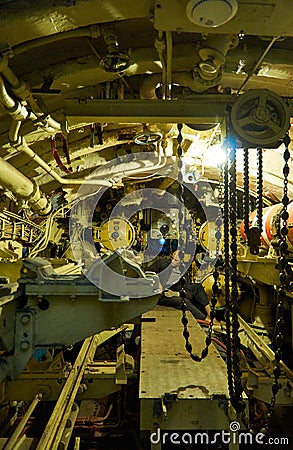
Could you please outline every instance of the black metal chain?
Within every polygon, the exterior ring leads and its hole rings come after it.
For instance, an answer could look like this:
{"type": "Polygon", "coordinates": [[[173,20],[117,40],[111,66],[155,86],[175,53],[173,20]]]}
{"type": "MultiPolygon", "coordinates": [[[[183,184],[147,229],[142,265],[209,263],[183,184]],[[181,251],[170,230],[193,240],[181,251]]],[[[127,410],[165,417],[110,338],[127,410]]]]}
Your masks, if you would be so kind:
{"type": "Polygon", "coordinates": [[[257,166],[258,171],[257,184],[257,194],[256,217],[256,225],[251,227],[249,230],[249,235],[248,244],[250,249],[250,253],[254,255],[258,255],[261,244],[262,223],[263,205],[263,150],[260,146],[257,149],[257,166]]]}
{"type": "Polygon", "coordinates": [[[276,365],[273,372],[274,374],[274,381],[272,387],[272,396],[267,416],[266,425],[266,429],[268,430],[271,424],[272,416],[277,394],[282,387],[281,383],[279,381],[281,374],[281,362],[283,354],[284,334],[284,329],[285,325],[284,321],[286,293],[286,288],[288,281],[289,265],[286,257],[288,248],[287,239],[288,232],[287,223],[289,216],[287,209],[289,203],[288,190],[288,178],[290,170],[288,163],[290,156],[290,152],[288,148],[290,141],[289,132],[287,132],[284,139],[285,150],[283,154],[284,164],[283,171],[284,179],[282,203],[283,206],[281,214],[281,224],[279,246],[279,251],[278,266],[280,273],[280,286],[278,290],[277,318],[276,325],[276,335],[275,340],[276,348],[275,353],[276,365]]]}
{"type": "Polygon", "coordinates": [[[246,236],[246,240],[249,244],[249,197],[250,199],[249,192],[249,151],[247,147],[245,147],[244,150],[244,163],[243,184],[244,189],[243,202],[243,210],[244,228],[244,232],[246,236]]]}
{"type": "Polygon", "coordinates": [[[231,329],[231,313],[230,290],[230,253],[229,244],[230,236],[229,232],[230,220],[229,189],[229,160],[227,156],[224,171],[224,208],[223,206],[224,214],[224,267],[225,289],[225,301],[226,309],[225,313],[226,329],[227,366],[227,374],[229,394],[231,399],[234,398],[234,382],[233,371],[232,352],[231,329]]]}
{"type": "Polygon", "coordinates": [[[231,282],[231,296],[230,301],[232,325],[232,357],[234,381],[234,394],[231,401],[237,413],[243,412],[245,408],[245,404],[242,397],[243,389],[241,378],[242,373],[240,367],[240,339],[238,333],[239,328],[238,313],[238,289],[237,266],[237,205],[236,182],[236,146],[233,142],[230,146],[230,155],[229,153],[230,165],[229,172],[230,176],[229,191],[230,213],[230,231],[231,241],[230,245],[231,255],[230,263],[231,267],[231,274],[230,278],[231,282]]]}
{"type": "MultiPolygon", "coordinates": [[[[217,281],[219,276],[217,269],[215,268],[213,275],[214,275],[213,292],[211,300],[211,307],[210,322],[205,342],[205,346],[200,355],[193,353],[193,349],[189,340],[190,334],[188,330],[187,306],[185,301],[186,295],[184,287],[185,281],[185,277],[183,276],[180,281],[181,285],[180,292],[180,296],[182,299],[182,317],[181,321],[183,325],[183,336],[185,340],[185,347],[190,356],[194,361],[199,362],[207,357],[210,345],[212,341],[212,334],[215,315],[215,308],[219,294],[219,290],[217,281]]],[[[182,169],[183,165],[181,157],[183,153],[182,145],[182,124],[178,124],[178,135],[177,139],[178,145],[177,149],[178,163],[177,162],[178,170],[178,179],[180,186],[180,194],[182,205],[183,203],[183,178],[182,169]]],[[[217,229],[216,234],[217,248],[216,252],[218,256],[221,236],[220,226],[221,228],[221,220],[218,216],[216,222],[217,229]]],[[[182,228],[179,236],[179,257],[182,262],[184,255],[182,251],[184,243],[183,232],[182,228]]],[[[183,217],[183,213],[180,211],[179,217],[179,221],[182,225],[184,229],[183,217]]],[[[184,267],[180,266],[180,271],[184,270],[184,267]]]]}
{"type": "Polygon", "coordinates": [[[261,235],[262,229],[262,217],[263,211],[262,213],[263,195],[262,196],[263,188],[263,149],[259,147],[257,149],[257,166],[258,164],[257,171],[258,175],[257,180],[257,223],[259,230],[259,235],[261,235]]]}

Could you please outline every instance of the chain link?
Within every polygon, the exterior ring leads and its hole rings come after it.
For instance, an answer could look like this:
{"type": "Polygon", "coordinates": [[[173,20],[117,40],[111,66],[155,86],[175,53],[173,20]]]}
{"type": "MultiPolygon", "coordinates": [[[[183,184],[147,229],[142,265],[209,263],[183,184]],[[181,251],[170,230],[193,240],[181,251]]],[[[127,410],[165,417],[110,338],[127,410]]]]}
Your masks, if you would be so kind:
{"type": "Polygon", "coordinates": [[[234,396],[230,399],[237,413],[243,412],[245,408],[245,404],[242,397],[243,389],[241,378],[242,373],[240,367],[240,339],[238,333],[239,328],[238,313],[238,289],[237,266],[237,204],[236,181],[236,143],[232,142],[229,155],[230,163],[229,173],[230,175],[229,191],[230,211],[230,231],[231,241],[230,245],[231,255],[230,261],[231,269],[231,274],[230,278],[231,284],[231,305],[232,333],[232,354],[234,381],[234,396]]]}
{"type": "Polygon", "coordinates": [[[290,170],[288,163],[290,156],[290,152],[288,148],[290,141],[289,132],[287,132],[284,139],[285,150],[283,154],[284,164],[283,171],[284,179],[282,203],[283,206],[281,214],[281,224],[279,246],[279,251],[278,266],[280,273],[280,286],[278,290],[277,318],[276,325],[276,334],[275,341],[276,347],[275,354],[276,364],[273,372],[274,374],[274,381],[272,387],[272,396],[267,416],[266,425],[266,430],[268,430],[271,424],[273,411],[276,401],[277,394],[282,387],[282,385],[279,381],[281,374],[281,367],[280,363],[283,355],[284,333],[284,329],[285,325],[284,321],[286,293],[286,288],[290,272],[290,268],[286,257],[288,248],[287,239],[288,230],[287,223],[289,216],[287,209],[289,203],[288,190],[288,178],[290,170]]]}
{"type": "Polygon", "coordinates": [[[230,259],[229,244],[230,236],[229,232],[230,220],[229,188],[229,160],[227,156],[224,171],[224,242],[224,267],[225,289],[225,299],[226,309],[225,314],[226,328],[227,368],[227,374],[229,394],[230,398],[234,398],[234,381],[233,370],[232,351],[231,328],[231,311],[230,288],[230,259]]]}
{"type": "Polygon", "coordinates": [[[244,189],[243,202],[243,210],[244,228],[244,232],[246,236],[246,240],[249,246],[249,197],[250,199],[249,190],[249,151],[247,147],[245,147],[244,150],[244,163],[243,184],[244,189]]]}
{"type": "MultiPolygon", "coordinates": [[[[180,281],[180,296],[182,299],[182,317],[181,321],[183,325],[183,336],[185,340],[185,347],[190,356],[194,361],[199,362],[206,358],[208,354],[210,345],[212,341],[212,334],[215,315],[215,308],[218,296],[220,292],[217,281],[219,276],[219,271],[215,268],[213,273],[214,279],[213,287],[212,288],[213,292],[211,300],[211,307],[210,322],[205,342],[205,348],[202,350],[200,355],[193,353],[193,349],[189,340],[190,334],[188,330],[187,306],[185,301],[186,293],[184,287],[186,277],[184,275],[180,281]]],[[[177,149],[178,163],[178,180],[180,185],[179,192],[181,203],[184,204],[183,193],[183,175],[182,170],[183,164],[181,159],[183,152],[181,144],[182,144],[182,124],[178,124],[178,135],[177,139],[178,145],[177,149]]],[[[179,213],[179,223],[182,225],[179,233],[179,257],[182,262],[184,255],[182,250],[184,243],[183,233],[184,225],[184,217],[182,212],[179,213]]],[[[221,227],[222,221],[221,214],[219,214],[216,220],[216,225],[217,229],[215,234],[216,240],[216,257],[218,257],[221,237],[221,227]]],[[[179,271],[183,272],[185,270],[182,264],[179,271]]]]}
{"type": "MultiPolygon", "coordinates": [[[[258,172],[257,183],[257,223],[259,230],[259,236],[261,236],[262,228],[262,217],[263,211],[262,213],[263,195],[262,196],[263,189],[263,149],[259,147],[258,146],[257,151],[258,172]]],[[[260,241],[259,244],[260,246],[260,241]]]]}

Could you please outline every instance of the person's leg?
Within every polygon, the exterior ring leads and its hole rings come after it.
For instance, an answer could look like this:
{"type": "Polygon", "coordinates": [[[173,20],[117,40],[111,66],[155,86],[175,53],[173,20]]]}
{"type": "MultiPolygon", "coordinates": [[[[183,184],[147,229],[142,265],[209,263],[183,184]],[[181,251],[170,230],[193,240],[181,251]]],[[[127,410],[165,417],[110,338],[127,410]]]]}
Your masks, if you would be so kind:
{"type": "Polygon", "coordinates": [[[209,303],[207,295],[203,287],[200,283],[194,283],[190,284],[190,287],[192,295],[192,301],[195,301],[199,303],[203,306],[205,307],[210,304],[209,303]]]}
{"type": "MultiPolygon", "coordinates": [[[[182,298],[180,297],[168,297],[162,296],[159,300],[158,304],[164,306],[172,307],[178,309],[182,310],[182,298]]],[[[198,309],[195,305],[191,303],[191,301],[187,299],[185,299],[186,306],[187,310],[189,310],[196,319],[199,319],[204,320],[206,317],[206,315],[198,309]]]]}

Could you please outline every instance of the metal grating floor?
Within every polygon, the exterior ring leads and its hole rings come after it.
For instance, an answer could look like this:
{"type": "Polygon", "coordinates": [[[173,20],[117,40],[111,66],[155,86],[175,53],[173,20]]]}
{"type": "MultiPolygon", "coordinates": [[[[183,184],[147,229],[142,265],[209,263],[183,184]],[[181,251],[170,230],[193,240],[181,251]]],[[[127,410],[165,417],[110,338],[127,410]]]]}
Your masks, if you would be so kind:
{"type": "MultiPolygon", "coordinates": [[[[182,334],[181,311],[170,308],[156,309],[142,315],[141,357],[140,376],[141,429],[150,430],[159,425],[163,429],[218,429],[225,428],[229,422],[229,409],[226,365],[215,346],[211,344],[209,354],[206,359],[199,363],[193,361],[185,349],[185,341],[182,334]]],[[[206,334],[190,313],[188,316],[189,322],[190,339],[194,352],[199,353],[204,348],[206,334]]]]}

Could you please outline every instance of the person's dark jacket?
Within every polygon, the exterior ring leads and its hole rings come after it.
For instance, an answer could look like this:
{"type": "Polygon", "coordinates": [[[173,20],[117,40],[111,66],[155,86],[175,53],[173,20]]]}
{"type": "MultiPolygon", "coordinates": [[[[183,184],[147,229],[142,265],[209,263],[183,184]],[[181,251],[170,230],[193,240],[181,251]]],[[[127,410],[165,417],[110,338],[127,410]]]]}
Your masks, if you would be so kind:
{"type": "Polygon", "coordinates": [[[193,303],[195,301],[204,307],[204,306],[208,305],[208,298],[204,289],[200,283],[191,283],[187,271],[184,278],[184,282],[183,286],[179,281],[171,286],[167,283],[173,269],[171,262],[171,257],[162,256],[158,256],[147,268],[147,270],[152,271],[158,274],[163,291],[169,289],[178,292],[183,287],[186,293],[186,298],[193,303]]]}

